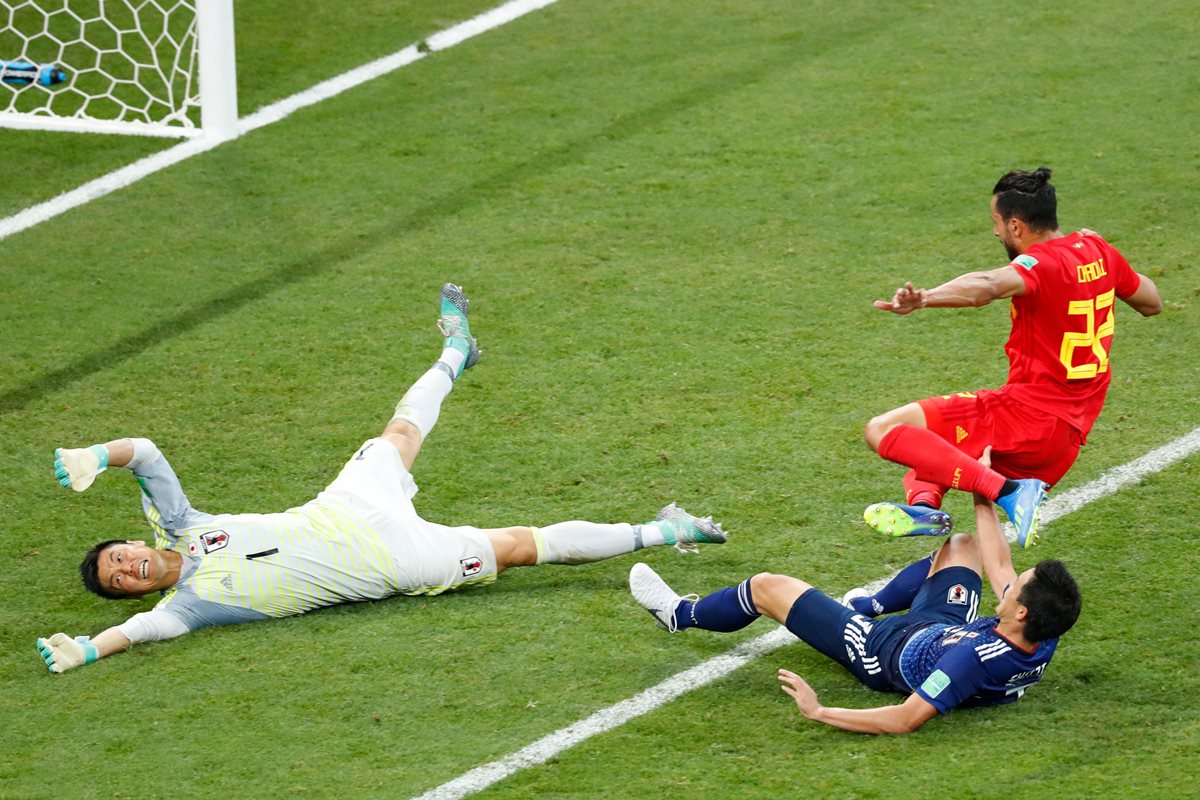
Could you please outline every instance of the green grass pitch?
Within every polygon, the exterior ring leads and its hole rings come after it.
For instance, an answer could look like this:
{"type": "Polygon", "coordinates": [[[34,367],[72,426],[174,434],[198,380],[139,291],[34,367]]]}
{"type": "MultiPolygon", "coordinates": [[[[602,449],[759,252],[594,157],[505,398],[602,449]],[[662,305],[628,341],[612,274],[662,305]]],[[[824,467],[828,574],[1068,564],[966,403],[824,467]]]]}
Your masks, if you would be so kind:
{"type": "MultiPolygon", "coordinates": [[[[543,524],[563,519],[644,520],[669,500],[722,520],[735,539],[689,559],[658,550],[643,556],[683,591],[709,591],[765,569],[796,574],[837,593],[925,555],[930,542],[875,539],[860,521],[865,504],[899,496],[901,470],[866,451],[861,427],[874,414],[923,396],[1002,383],[1006,307],[890,317],[869,307],[907,278],[925,284],[1004,262],[988,223],[988,189],[1007,168],[1054,167],[1063,227],[1099,229],[1162,288],[1167,310],[1150,321],[1120,309],[1108,405],[1063,489],[1081,485],[1196,428],[1200,365],[1200,200],[1199,18],[1183,0],[964,4],[741,0],[691,3],[567,0],[307,110],[0,243],[0,520],[1,798],[411,798],[770,629],[764,621],[737,635],[662,635],[626,593],[631,556],[596,565],[512,571],[489,589],[328,609],[300,618],[202,632],[50,677],[33,649],[37,635],[94,633],[153,603],[110,604],[83,593],[75,565],[94,540],[144,534],[133,479],[109,473],[82,497],[60,490],[51,476],[52,450],[131,434],[152,436],[170,457],[196,507],[212,511],[276,511],[311,499],[361,441],[380,430],[401,393],[438,355],[433,298],[446,279],[466,285],[485,357],[456,387],[416,467],[423,516],[457,525],[543,524]]],[[[1059,556],[1080,578],[1086,606],[1043,681],[1014,707],[953,714],[906,738],[858,737],[805,721],[775,683],[780,665],[806,675],[826,703],[864,707],[886,701],[798,642],[476,796],[647,798],[1194,797],[1200,688],[1192,598],[1200,565],[1196,497],[1200,460],[1195,456],[1054,523],[1017,567],[1059,556]]],[[[487,0],[406,3],[238,2],[242,114],[404,46],[488,7],[487,0]]],[[[0,215],[9,215],[163,147],[164,141],[0,130],[0,215]]]]}

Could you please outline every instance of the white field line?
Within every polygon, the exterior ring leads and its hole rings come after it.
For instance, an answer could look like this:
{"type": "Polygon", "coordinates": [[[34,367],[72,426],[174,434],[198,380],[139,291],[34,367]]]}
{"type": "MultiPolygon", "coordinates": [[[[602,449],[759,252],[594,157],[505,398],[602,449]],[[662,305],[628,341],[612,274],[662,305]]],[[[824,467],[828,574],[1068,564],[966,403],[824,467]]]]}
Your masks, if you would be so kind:
{"type": "MultiPolygon", "coordinates": [[[[795,637],[782,626],[673,676],[635,696],[599,710],[587,718],[552,733],[505,757],[473,769],[413,799],[418,800],[459,800],[483,790],[518,771],[541,764],[593,736],[608,731],[660,707],[686,693],[720,679],[752,660],[796,641],[795,637]]],[[[1059,519],[1167,467],[1200,450],[1200,427],[1190,433],[1127,464],[1112,469],[1087,484],[1064,492],[1047,503],[1042,512],[1043,524],[1059,519]]],[[[893,576],[887,576],[867,585],[869,592],[879,589],[893,576]]]]}
{"type": "MultiPolygon", "coordinates": [[[[431,35],[424,41],[328,80],[290,97],[265,107],[238,121],[239,136],[281,120],[298,110],[327,99],[424,58],[431,53],[446,49],[553,3],[558,0],[511,0],[473,18],[431,35]]],[[[70,210],[107,195],[168,167],[216,147],[225,140],[201,137],[174,146],[142,159],[46,201],[30,207],[0,221],[0,240],[53,218],[70,210]]]]}

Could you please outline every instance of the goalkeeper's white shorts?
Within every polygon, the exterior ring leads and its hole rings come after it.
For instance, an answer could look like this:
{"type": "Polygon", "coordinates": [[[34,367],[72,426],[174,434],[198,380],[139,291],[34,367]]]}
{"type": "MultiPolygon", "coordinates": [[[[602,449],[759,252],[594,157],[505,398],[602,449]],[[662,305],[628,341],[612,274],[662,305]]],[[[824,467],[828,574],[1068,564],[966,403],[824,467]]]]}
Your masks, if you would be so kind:
{"type": "Polygon", "coordinates": [[[496,557],[490,541],[478,528],[467,526],[451,527],[426,521],[417,514],[411,500],[419,489],[395,447],[381,437],[366,441],[325,491],[347,503],[363,521],[381,536],[394,557],[400,576],[397,592],[412,595],[432,595],[469,585],[492,583],[497,575],[496,557]]]}

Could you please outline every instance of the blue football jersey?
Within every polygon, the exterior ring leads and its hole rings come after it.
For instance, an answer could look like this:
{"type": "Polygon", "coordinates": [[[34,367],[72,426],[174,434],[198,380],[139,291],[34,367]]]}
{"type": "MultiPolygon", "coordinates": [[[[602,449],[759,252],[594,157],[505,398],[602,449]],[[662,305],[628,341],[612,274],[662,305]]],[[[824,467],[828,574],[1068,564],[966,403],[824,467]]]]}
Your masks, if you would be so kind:
{"type": "Polygon", "coordinates": [[[998,617],[984,617],[963,625],[934,624],[916,633],[906,644],[900,656],[900,667],[904,679],[913,690],[943,714],[955,707],[998,705],[1014,701],[1030,686],[1040,679],[1057,646],[1058,638],[1039,642],[1032,652],[1024,650],[995,631],[998,617]]]}

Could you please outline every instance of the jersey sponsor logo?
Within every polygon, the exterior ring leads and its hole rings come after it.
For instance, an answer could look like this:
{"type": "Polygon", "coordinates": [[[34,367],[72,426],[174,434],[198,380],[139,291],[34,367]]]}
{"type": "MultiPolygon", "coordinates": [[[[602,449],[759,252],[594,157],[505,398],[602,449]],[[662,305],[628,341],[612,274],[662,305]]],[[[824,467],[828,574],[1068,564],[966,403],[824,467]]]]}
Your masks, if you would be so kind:
{"type": "Polygon", "coordinates": [[[960,443],[967,438],[970,434],[964,428],[960,426],[956,426],[956,430],[955,434],[956,438],[956,444],[960,443]]]}
{"type": "Polygon", "coordinates": [[[203,533],[200,537],[202,547],[205,553],[208,554],[224,548],[228,545],[230,538],[226,531],[216,530],[203,533]]]}
{"type": "Polygon", "coordinates": [[[481,572],[483,568],[483,564],[482,560],[476,557],[461,559],[460,563],[463,577],[469,577],[477,574],[481,572]]]}
{"type": "Polygon", "coordinates": [[[950,686],[951,682],[950,678],[943,672],[939,669],[934,671],[921,685],[921,690],[931,698],[936,698],[943,691],[950,686]]]}
{"type": "Polygon", "coordinates": [[[232,593],[234,590],[232,579],[232,577],[230,574],[226,574],[220,579],[220,584],[228,591],[232,593]]]}
{"type": "Polygon", "coordinates": [[[374,445],[373,441],[365,444],[356,455],[354,459],[360,461],[365,459],[365,455],[370,448],[374,445]]]}
{"type": "Polygon", "coordinates": [[[1028,271],[1030,270],[1039,263],[1037,259],[1029,255],[1020,255],[1011,262],[1013,264],[1022,267],[1028,271]]]}
{"type": "Polygon", "coordinates": [[[948,590],[946,602],[950,604],[963,605],[968,605],[969,599],[969,594],[965,586],[961,584],[956,584],[948,590]]]}

